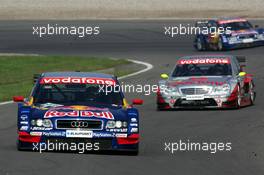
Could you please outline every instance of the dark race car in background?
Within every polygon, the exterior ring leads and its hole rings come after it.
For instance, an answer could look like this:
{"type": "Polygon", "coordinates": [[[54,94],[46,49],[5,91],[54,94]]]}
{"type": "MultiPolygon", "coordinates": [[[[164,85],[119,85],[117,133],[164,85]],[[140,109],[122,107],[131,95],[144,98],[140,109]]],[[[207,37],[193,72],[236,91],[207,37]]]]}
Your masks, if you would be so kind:
{"type": "MultiPolygon", "coordinates": [[[[58,151],[81,151],[76,149],[81,143],[83,147],[88,145],[88,151],[107,150],[127,151],[134,154],[138,154],[139,138],[139,117],[138,110],[129,105],[124,97],[123,93],[119,91],[110,91],[106,94],[104,88],[112,87],[119,84],[117,78],[111,75],[94,73],[74,72],[56,72],[52,73],[44,73],[37,77],[35,85],[29,98],[25,99],[20,96],[14,97],[14,101],[18,102],[18,141],[17,146],[19,150],[29,149],[38,151],[41,148],[35,147],[41,145],[47,149],[49,145],[65,145],[58,151]]],[[[143,100],[135,99],[132,104],[142,104],[143,100]]]]}
{"type": "Polygon", "coordinates": [[[245,58],[226,55],[218,56],[220,55],[201,56],[189,56],[180,58],[176,61],[176,65],[170,75],[162,74],[161,76],[164,80],[159,81],[159,89],[157,93],[157,110],[167,109],[188,108],[239,108],[242,106],[252,105],[254,102],[256,94],[254,88],[255,86],[252,75],[247,73],[243,70],[245,58]]]}
{"type": "Polygon", "coordinates": [[[214,29],[207,33],[200,33],[196,34],[194,41],[194,46],[198,51],[209,50],[226,50],[239,48],[256,46],[260,46],[264,45],[264,29],[257,26],[253,27],[251,23],[245,19],[239,18],[224,18],[226,19],[221,19],[204,21],[200,21],[196,22],[196,27],[214,29]],[[223,33],[222,29],[226,30],[223,33]]]}

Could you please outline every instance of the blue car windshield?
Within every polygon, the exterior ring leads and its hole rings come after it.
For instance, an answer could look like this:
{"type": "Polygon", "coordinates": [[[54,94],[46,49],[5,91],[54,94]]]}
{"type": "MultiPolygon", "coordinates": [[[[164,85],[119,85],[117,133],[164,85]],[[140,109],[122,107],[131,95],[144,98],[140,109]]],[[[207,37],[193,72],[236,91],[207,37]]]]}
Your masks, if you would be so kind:
{"type": "Polygon", "coordinates": [[[179,77],[196,76],[223,76],[232,75],[232,73],[231,64],[178,64],[174,70],[172,74],[172,77],[179,77]]]}
{"type": "Polygon", "coordinates": [[[122,105],[123,103],[123,99],[120,91],[114,91],[112,88],[114,87],[106,87],[102,88],[101,89],[102,85],[94,84],[72,84],[66,83],[68,84],[39,84],[33,95],[35,105],[39,105],[49,103],[51,103],[63,105],[94,105],[122,105]],[[108,90],[106,93],[106,89],[108,90]]]}
{"type": "Polygon", "coordinates": [[[231,23],[226,23],[221,25],[221,27],[227,28],[227,27],[231,28],[232,31],[243,30],[245,30],[253,28],[251,24],[248,22],[233,22],[231,23]]]}

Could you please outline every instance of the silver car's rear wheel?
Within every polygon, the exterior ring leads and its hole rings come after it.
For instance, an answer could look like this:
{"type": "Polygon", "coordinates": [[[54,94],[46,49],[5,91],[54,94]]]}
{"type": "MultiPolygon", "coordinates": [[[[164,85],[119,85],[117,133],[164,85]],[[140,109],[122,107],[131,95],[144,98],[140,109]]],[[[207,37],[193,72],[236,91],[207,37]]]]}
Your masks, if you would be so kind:
{"type": "Polygon", "coordinates": [[[253,83],[250,83],[249,87],[250,101],[251,105],[253,105],[255,100],[255,96],[254,87],[253,83]]]}
{"type": "Polygon", "coordinates": [[[238,85],[237,95],[236,108],[240,108],[241,104],[241,99],[242,101],[241,96],[240,85],[239,87],[238,85]]]}

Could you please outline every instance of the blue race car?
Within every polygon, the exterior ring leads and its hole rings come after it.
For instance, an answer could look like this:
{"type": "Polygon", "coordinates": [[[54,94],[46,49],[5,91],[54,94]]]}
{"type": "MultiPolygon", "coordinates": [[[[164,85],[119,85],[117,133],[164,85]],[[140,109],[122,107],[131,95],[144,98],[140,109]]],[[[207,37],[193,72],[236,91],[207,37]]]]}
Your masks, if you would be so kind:
{"type": "MultiPolygon", "coordinates": [[[[95,73],[75,72],[53,72],[49,73],[44,73],[35,78],[35,85],[29,97],[25,99],[21,96],[14,96],[13,101],[18,102],[18,118],[17,122],[18,132],[18,137],[17,146],[18,150],[51,151],[76,151],[80,153],[88,151],[111,150],[123,151],[134,154],[138,154],[139,144],[139,117],[138,110],[129,105],[124,97],[123,93],[117,89],[119,84],[117,78],[111,75],[95,73]]],[[[141,104],[144,102],[140,99],[134,99],[133,104],[141,104]]]]}
{"type": "Polygon", "coordinates": [[[204,21],[200,21],[196,22],[196,27],[203,29],[214,29],[207,32],[200,32],[196,34],[194,42],[194,46],[198,51],[211,50],[227,50],[246,47],[259,46],[264,45],[264,29],[257,26],[253,27],[251,23],[245,19],[239,18],[226,18],[222,19],[204,21]]]}

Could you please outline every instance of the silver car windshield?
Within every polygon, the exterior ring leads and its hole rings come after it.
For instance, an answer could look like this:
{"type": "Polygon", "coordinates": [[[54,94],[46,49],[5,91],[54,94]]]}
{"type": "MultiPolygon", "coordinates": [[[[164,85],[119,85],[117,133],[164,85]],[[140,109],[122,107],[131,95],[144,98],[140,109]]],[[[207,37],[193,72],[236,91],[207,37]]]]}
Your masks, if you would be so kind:
{"type": "Polygon", "coordinates": [[[177,64],[172,74],[172,77],[199,76],[225,76],[232,75],[232,71],[231,64],[177,64]]]}

